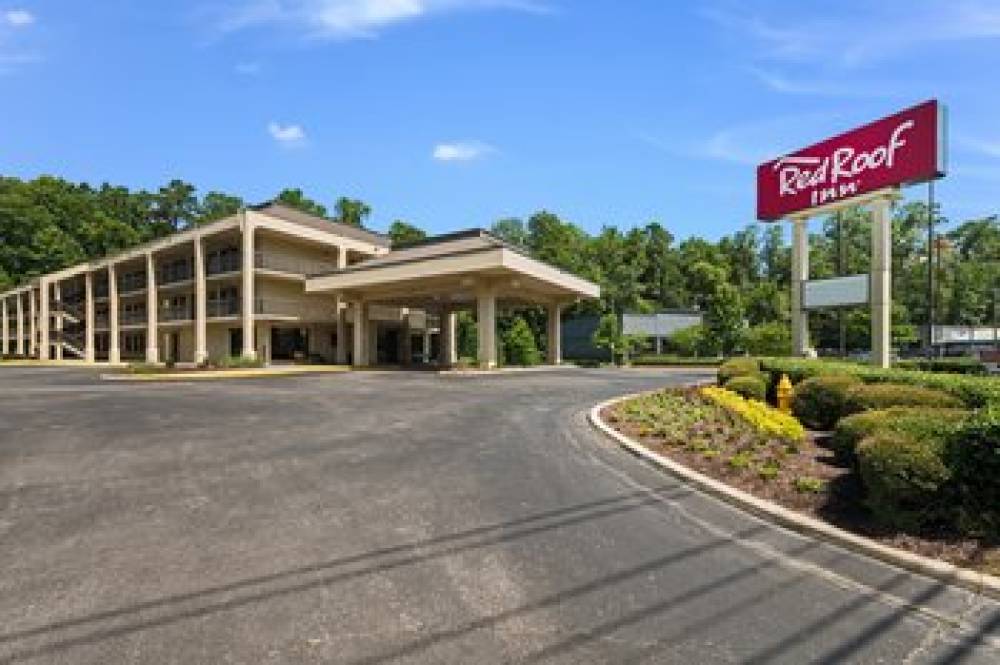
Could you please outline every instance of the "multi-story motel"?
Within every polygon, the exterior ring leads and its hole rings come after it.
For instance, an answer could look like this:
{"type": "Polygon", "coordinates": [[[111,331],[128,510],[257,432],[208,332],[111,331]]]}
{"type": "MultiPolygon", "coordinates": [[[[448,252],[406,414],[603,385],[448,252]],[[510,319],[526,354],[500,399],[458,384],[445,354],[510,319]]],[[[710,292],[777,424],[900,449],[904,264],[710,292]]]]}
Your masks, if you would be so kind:
{"type": "Polygon", "coordinates": [[[480,364],[492,368],[497,362],[495,326],[497,312],[528,305],[548,308],[548,362],[560,363],[561,307],[580,299],[600,297],[598,286],[531,258],[480,229],[441,236],[391,252],[386,236],[314,216],[274,202],[242,210],[236,215],[178,233],[118,254],[47,274],[0,295],[3,356],[102,362],[199,363],[235,356],[274,361],[306,360],[355,365],[433,363],[447,366],[456,363],[456,314],[464,308],[474,311],[477,321],[480,364]]]}

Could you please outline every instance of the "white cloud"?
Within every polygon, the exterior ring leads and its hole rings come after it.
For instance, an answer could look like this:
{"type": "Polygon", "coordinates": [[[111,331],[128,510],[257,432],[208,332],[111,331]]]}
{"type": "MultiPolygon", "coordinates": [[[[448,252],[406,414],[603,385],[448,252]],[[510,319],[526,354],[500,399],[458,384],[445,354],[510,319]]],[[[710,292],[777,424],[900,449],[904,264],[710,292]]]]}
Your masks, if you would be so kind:
{"type": "Polygon", "coordinates": [[[841,97],[886,97],[892,94],[889,88],[885,86],[873,86],[863,83],[841,83],[820,79],[794,79],[775,72],[748,66],[747,71],[768,89],[781,94],[806,96],[841,97]]]}
{"type": "Polygon", "coordinates": [[[921,47],[939,43],[1000,38],[1000,5],[982,0],[912,0],[903,11],[891,3],[872,4],[862,13],[845,10],[838,14],[831,12],[823,21],[805,20],[788,14],[777,20],[757,14],[739,13],[714,9],[701,12],[705,17],[725,30],[749,39],[759,47],[761,56],[772,59],[809,63],[822,62],[850,68],[909,52],[921,47]]]}
{"type": "Polygon", "coordinates": [[[241,0],[235,5],[230,5],[216,23],[223,33],[268,25],[280,25],[300,31],[312,37],[349,39],[375,36],[379,30],[393,24],[456,11],[499,9],[538,13],[545,13],[551,10],[540,0],[241,0]]]}
{"type": "Polygon", "coordinates": [[[236,73],[245,76],[255,76],[259,74],[262,68],[259,62],[242,62],[236,64],[235,69],[236,73]]]}
{"type": "Polygon", "coordinates": [[[4,22],[9,25],[15,27],[22,27],[30,25],[35,22],[35,16],[29,11],[22,9],[12,9],[4,12],[3,15],[4,22]]]}
{"type": "Polygon", "coordinates": [[[463,142],[442,143],[435,146],[432,155],[435,160],[443,162],[465,162],[472,161],[483,158],[497,151],[493,147],[485,143],[477,141],[461,141],[463,142]]]}
{"type": "Polygon", "coordinates": [[[272,122],[268,124],[268,131],[272,138],[280,144],[287,146],[296,146],[301,145],[305,142],[306,134],[300,125],[296,124],[282,125],[276,122],[272,122]]]}
{"type": "Polygon", "coordinates": [[[986,156],[1000,159],[1000,141],[996,141],[961,135],[956,138],[956,142],[962,147],[970,151],[981,154],[986,156]]]}

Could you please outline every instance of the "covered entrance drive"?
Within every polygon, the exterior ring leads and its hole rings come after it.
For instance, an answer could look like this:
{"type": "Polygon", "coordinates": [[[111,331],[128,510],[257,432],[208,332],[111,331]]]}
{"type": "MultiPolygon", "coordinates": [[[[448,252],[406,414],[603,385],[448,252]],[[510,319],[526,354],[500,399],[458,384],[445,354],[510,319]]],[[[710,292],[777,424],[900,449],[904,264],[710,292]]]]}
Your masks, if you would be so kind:
{"type": "MultiPolygon", "coordinates": [[[[474,313],[478,328],[478,361],[481,368],[495,368],[498,363],[496,332],[496,313],[529,306],[544,306],[548,312],[548,363],[561,363],[560,339],[561,335],[560,312],[564,306],[584,298],[599,298],[600,290],[597,285],[534,259],[481,229],[476,229],[434,238],[365,262],[326,274],[312,277],[306,283],[306,293],[325,293],[350,303],[354,329],[353,342],[353,365],[364,366],[377,363],[378,331],[369,314],[371,309],[386,306],[424,312],[440,317],[440,333],[438,363],[447,367],[457,362],[456,343],[457,312],[465,309],[474,313]]],[[[404,316],[402,323],[402,354],[411,357],[415,352],[404,316]]]]}

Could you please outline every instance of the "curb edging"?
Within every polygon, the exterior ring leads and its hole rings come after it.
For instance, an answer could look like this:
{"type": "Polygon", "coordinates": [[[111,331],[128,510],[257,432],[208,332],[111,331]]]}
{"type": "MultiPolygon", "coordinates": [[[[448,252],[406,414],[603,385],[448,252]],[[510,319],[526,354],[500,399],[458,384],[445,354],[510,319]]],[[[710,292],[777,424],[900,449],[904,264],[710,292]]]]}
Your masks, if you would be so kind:
{"type": "Polygon", "coordinates": [[[646,393],[635,393],[607,400],[592,407],[589,413],[589,420],[593,426],[629,452],[661,468],[687,484],[705,493],[756,516],[771,521],[800,534],[814,537],[912,572],[965,588],[978,594],[1000,600],[1000,577],[977,572],[937,560],[891,547],[757,497],[693,470],[647,448],[638,442],[616,430],[601,418],[601,410],[623,401],[641,396],[646,393]]]}

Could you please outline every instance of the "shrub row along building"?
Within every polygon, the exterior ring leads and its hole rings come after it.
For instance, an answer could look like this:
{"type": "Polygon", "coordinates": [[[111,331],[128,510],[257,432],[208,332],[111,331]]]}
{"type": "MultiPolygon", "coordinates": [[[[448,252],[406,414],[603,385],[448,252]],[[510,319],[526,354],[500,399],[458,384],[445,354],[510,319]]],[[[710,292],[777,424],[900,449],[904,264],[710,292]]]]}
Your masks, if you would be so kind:
{"type": "Polygon", "coordinates": [[[496,312],[526,306],[546,306],[548,313],[548,362],[560,363],[560,311],[566,304],[600,295],[598,286],[529,257],[480,229],[440,236],[393,251],[386,236],[305,213],[273,201],[243,210],[231,217],[180,232],[121,253],[44,275],[0,295],[2,355],[46,359],[78,358],[86,362],[202,363],[233,356],[271,361],[302,360],[356,365],[432,363],[448,366],[456,363],[456,314],[470,308],[477,317],[480,366],[497,366],[496,312]]]}

